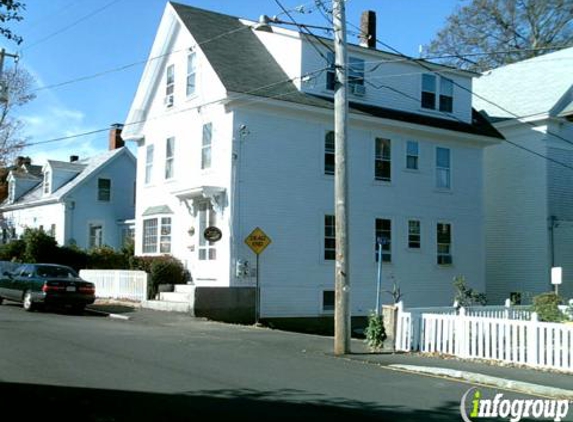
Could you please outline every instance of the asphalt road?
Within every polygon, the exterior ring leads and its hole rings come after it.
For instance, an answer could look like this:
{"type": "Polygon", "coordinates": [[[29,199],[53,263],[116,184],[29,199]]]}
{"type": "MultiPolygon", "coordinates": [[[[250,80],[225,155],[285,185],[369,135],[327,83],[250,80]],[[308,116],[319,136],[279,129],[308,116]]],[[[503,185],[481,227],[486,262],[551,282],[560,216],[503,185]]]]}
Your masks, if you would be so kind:
{"type": "MultiPolygon", "coordinates": [[[[242,326],[228,325],[150,311],[136,313],[131,321],[122,321],[88,314],[26,313],[18,306],[6,303],[0,307],[0,410],[14,410],[18,418],[4,420],[39,420],[49,418],[56,421],[195,421],[199,418],[268,421],[310,417],[322,420],[460,421],[460,399],[472,385],[447,380],[391,371],[375,365],[332,357],[332,339],[242,326]]],[[[494,391],[481,388],[482,394],[494,395],[494,391]]],[[[520,397],[505,391],[506,397],[520,397]]]]}

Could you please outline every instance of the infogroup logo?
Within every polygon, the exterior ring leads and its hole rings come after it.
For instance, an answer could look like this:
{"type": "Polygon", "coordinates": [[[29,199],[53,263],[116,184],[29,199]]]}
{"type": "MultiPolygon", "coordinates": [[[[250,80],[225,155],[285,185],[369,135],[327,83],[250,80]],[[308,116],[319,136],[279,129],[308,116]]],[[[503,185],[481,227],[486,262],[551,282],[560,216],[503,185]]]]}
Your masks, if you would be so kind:
{"type": "Polygon", "coordinates": [[[556,422],[560,422],[563,418],[567,416],[569,409],[569,400],[533,399],[512,399],[504,398],[504,394],[498,393],[492,398],[486,398],[482,396],[482,392],[477,387],[472,387],[463,395],[460,405],[460,411],[462,418],[465,422],[474,422],[480,418],[496,418],[507,419],[511,422],[518,422],[523,418],[546,420],[552,420],[556,422]]]}

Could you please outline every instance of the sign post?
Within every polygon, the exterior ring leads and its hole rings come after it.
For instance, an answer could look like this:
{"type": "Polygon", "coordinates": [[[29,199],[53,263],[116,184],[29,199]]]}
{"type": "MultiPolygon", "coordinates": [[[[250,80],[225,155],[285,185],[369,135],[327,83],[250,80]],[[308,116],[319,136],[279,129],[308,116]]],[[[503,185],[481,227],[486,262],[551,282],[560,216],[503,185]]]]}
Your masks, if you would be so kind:
{"type": "Polygon", "coordinates": [[[255,324],[258,324],[260,316],[260,281],[259,276],[260,272],[259,267],[259,256],[266,248],[271,242],[271,240],[266,234],[263,230],[257,227],[245,238],[245,242],[249,247],[256,255],[256,280],[255,303],[255,324]]]}

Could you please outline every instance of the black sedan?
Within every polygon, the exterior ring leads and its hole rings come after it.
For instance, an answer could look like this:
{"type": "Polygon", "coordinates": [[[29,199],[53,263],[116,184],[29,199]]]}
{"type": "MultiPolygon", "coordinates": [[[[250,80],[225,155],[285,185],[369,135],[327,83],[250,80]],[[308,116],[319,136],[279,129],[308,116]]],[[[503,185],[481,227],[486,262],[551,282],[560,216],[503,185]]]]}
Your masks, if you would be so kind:
{"type": "Polygon", "coordinates": [[[12,272],[5,272],[0,279],[0,305],[5,299],[22,302],[25,310],[32,311],[39,307],[46,305],[69,307],[76,311],[82,311],[86,305],[91,304],[95,301],[95,285],[80,278],[78,274],[70,267],[51,264],[23,264],[12,272]]]}

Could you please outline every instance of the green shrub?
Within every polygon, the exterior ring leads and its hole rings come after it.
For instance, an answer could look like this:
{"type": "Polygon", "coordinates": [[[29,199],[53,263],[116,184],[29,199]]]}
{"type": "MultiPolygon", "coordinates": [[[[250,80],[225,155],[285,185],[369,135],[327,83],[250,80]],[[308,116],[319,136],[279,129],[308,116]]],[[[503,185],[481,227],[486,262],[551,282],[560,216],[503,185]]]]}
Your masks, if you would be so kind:
{"type": "Polygon", "coordinates": [[[16,239],[18,240],[13,240],[8,243],[1,246],[0,249],[0,261],[7,261],[22,262],[24,257],[25,249],[25,242],[20,239],[16,239]]]}
{"type": "Polygon", "coordinates": [[[472,288],[467,286],[465,277],[460,275],[453,278],[453,285],[455,290],[454,297],[454,301],[458,303],[458,305],[463,307],[475,305],[485,305],[487,302],[486,297],[484,293],[478,292],[472,288]]]}
{"type": "Polygon", "coordinates": [[[53,262],[54,258],[57,254],[58,250],[58,246],[55,238],[47,234],[43,230],[35,229],[26,229],[22,237],[25,244],[25,248],[23,257],[23,261],[32,263],[53,262]]]}
{"type": "Polygon", "coordinates": [[[368,318],[368,324],[365,330],[365,341],[369,347],[373,351],[378,351],[382,348],[383,344],[387,337],[383,321],[382,315],[377,315],[373,312],[371,312],[368,318]]]}
{"type": "Polygon", "coordinates": [[[553,292],[546,292],[533,297],[532,311],[536,312],[540,321],[549,322],[561,322],[568,318],[561,311],[558,306],[562,304],[563,300],[560,296],[553,292]]]}
{"type": "Polygon", "coordinates": [[[91,269],[128,269],[130,264],[128,259],[123,251],[118,251],[108,246],[95,247],[88,252],[88,267],[91,269]]]}
{"type": "Polygon", "coordinates": [[[54,257],[54,262],[62,265],[66,265],[78,271],[87,267],[88,258],[88,254],[83,250],[76,246],[64,246],[58,248],[57,254],[55,258],[54,257]]]}
{"type": "Polygon", "coordinates": [[[186,281],[186,272],[182,262],[170,255],[163,255],[161,256],[137,256],[131,257],[130,264],[131,269],[144,271],[150,274],[149,289],[149,297],[154,297],[157,293],[159,284],[184,284],[186,281]]]}

